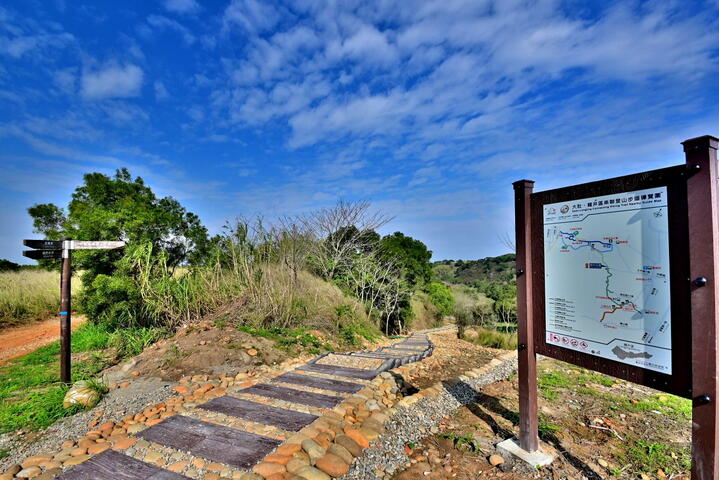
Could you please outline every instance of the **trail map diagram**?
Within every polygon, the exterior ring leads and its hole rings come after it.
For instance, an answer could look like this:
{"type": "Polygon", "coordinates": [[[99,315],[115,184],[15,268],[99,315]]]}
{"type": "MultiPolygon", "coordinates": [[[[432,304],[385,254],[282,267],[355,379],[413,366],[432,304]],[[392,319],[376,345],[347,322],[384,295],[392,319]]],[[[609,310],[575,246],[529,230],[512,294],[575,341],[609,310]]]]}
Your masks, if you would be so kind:
{"type": "Polygon", "coordinates": [[[544,205],[544,237],[546,336],[547,343],[671,375],[671,331],[667,202],[666,186],[650,189],[544,205]]]}

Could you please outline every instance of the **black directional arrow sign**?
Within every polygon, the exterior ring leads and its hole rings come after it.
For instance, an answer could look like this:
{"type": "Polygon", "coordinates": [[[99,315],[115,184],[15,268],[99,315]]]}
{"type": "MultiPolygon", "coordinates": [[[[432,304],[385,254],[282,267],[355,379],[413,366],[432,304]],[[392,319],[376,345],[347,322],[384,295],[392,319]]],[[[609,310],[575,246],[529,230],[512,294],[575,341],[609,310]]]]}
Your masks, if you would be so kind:
{"type": "Polygon", "coordinates": [[[57,259],[62,258],[62,250],[25,250],[22,255],[32,259],[38,260],[43,259],[57,259]]]}
{"type": "MultiPolygon", "coordinates": [[[[61,250],[63,245],[63,240],[41,240],[25,239],[23,241],[23,245],[35,249],[61,250]]],[[[45,258],[61,258],[59,257],[42,257],[45,258]]]]}

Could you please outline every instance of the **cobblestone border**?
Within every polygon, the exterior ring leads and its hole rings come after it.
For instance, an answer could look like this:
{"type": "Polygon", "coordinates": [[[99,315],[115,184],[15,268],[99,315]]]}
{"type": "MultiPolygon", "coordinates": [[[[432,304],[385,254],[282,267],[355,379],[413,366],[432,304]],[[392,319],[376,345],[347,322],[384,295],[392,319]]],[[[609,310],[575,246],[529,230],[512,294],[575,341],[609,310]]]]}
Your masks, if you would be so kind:
{"type": "Polygon", "coordinates": [[[471,403],[476,397],[477,391],[486,385],[508,377],[517,370],[517,359],[516,352],[508,352],[480,368],[474,369],[448,381],[439,382],[411,396],[403,398],[389,411],[390,418],[384,425],[385,431],[353,463],[349,472],[341,477],[342,480],[379,480],[394,473],[406,465],[409,459],[404,447],[409,442],[418,442],[429,433],[431,429],[439,424],[442,418],[462,406],[471,403]]]}

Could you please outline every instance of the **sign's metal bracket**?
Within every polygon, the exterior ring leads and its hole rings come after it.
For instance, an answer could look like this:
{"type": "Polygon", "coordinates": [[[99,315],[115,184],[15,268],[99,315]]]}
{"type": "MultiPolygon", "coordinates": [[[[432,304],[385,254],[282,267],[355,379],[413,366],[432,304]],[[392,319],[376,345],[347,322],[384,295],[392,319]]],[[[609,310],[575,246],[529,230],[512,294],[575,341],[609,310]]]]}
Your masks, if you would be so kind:
{"type": "Polygon", "coordinates": [[[686,169],[686,174],[687,178],[688,178],[699,172],[701,169],[700,165],[696,164],[691,164],[693,165],[688,165],[686,169]]]}

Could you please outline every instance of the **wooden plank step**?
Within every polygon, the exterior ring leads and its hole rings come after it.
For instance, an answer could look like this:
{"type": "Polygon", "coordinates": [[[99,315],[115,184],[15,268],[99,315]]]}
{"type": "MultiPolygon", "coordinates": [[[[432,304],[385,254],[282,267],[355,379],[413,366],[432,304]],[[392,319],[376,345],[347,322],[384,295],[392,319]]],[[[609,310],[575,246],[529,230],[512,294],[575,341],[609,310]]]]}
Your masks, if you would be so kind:
{"type": "Polygon", "coordinates": [[[308,375],[302,375],[294,373],[286,373],[272,379],[275,381],[279,381],[285,383],[300,385],[343,393],[355,393],[362,389],[364,385],[343,381],[313,377],[308,375]]]}
{"type": "Polygon", "coordinates": [[[324,365],[314,363],[316,364],[308,364],[300,367],[297,369],[302,370],[313,371],[351,378],[357,378],[370,380],[377,376],[379,372],[375,370],[365,370],[347,367],[341,367],[330,365],[324,365]]]}
{"type": "Polygon", "coordinates": [[[356,357],[369,358],[377,358],[381,359],[400,358],[408,356],[410,355],[407,353],[395,353],[382,351],[377,353],[373,352],[359,353],[354,353],[350,356],[356,357]]]}
{"type": "Polygon", "coordinates": [[[55,478],[59,480],[189,480],[188,477],[165,470],[112,450],[107,450],[72,468],[55,478]]]}
{"type": "Polygon", "coordinates": [[[188,452],[198,457],[239,468],[251,468],[282,442],[278,440],[178,415],[170,418],[139,433],[138,437],[175,449],[188,452]]]}
{"type": "Polygon", "coordinates": [[[222,396],[213,399],[201,405],[198,405],[199,408],[221,413],[226,415],[245,419],[253,422],[276,427],[295,432],[314,421],[318,417],[314,415],[302,412],[298,412],[282,408],[262,404],[234,397],[226,396],[222,396]]]}
{"type": "Polygon", "coordinates": [[[305,391],[290,388],[267,384],[257,384],[237,392],[241,394],[244,393],[264,396],[277,399],[311,406],[319,408],[331,408],[342,402],[344,398],[305,391]]]}

